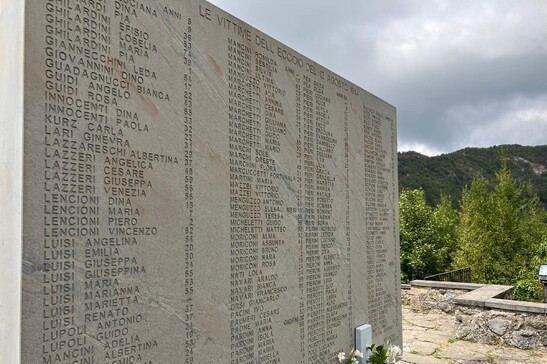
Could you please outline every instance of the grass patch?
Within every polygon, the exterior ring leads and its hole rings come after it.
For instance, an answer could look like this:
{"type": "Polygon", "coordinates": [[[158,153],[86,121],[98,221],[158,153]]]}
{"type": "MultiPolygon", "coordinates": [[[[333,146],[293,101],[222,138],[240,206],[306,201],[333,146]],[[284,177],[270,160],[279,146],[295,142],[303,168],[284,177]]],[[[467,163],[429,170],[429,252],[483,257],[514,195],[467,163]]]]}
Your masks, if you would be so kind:
{"type": "Polygon", "coordinates": [[[432,354],[433,357],[438,359],[442,359],[440,355],[440,353],[442,349],[439,347],[440,348],[436,348],[434,352],[432,354]]]}

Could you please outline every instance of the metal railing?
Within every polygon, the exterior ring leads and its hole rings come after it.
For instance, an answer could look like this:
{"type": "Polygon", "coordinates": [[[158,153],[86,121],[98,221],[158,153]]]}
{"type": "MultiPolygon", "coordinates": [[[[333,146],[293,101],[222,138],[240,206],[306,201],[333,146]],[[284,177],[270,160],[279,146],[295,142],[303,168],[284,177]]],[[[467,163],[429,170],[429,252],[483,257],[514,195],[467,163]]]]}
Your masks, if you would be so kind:
{"type": "Polygon", "coordinates": [[[439,281],[459,282],[466,283],[471,283],[472,276],[471,273],[471,267],[466,267],[460,269],[433,275],[425,277],[424,280],[439,281]]]}

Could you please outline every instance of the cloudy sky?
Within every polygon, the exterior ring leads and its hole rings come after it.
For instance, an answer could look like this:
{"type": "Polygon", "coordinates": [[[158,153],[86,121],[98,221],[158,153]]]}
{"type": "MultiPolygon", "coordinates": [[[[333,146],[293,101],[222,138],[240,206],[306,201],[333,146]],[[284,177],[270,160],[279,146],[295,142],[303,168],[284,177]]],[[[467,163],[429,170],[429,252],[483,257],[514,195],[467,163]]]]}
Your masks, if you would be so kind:
{"type": "Polygon", "coordinates": [[[451,152],[469,146],[485,147],[502,144],[547,145],[547,0],[339,0],[282,0],[270,1],[248,0],[211,0],[211,2],[396,106],[398,110],[399,150],[413,150],[429,155],[451,152]]]}

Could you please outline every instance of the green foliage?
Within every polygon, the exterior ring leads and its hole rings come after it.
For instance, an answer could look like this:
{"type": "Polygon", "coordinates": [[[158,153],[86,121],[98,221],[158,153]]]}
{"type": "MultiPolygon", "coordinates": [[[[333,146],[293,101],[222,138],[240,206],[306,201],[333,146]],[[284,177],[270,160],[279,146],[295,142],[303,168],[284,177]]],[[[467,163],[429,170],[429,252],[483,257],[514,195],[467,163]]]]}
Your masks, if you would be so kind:
{"type": "Polygon", "coordinates": [[[507,166],[506,160],[502,160],[502,169],[496,175],[494,186],[490,190],[486,179],[479,175],[475,176],[469,188],[465,188],[462,194],[461,218],[458,230],[459,249],[455,257],[455,266],[460,267],[470,265],[472,268],[473,280],[477,282],[497,284],[516,284],[518,278],[522,277],[517,293],[522,297],[534,297],[528,273],[540,246],[546,235],[545,213],[542,209],[538,197],[534,193],[529,183],[521,184],[513,177],[507,166]]]}
{"type": "Polygon", "coordinates": [[[441,266],[440,271],[444,272],[446,267],[450,267],[452,263],[454,253],[458,247],[457,234],[457,229],[459,221],[459,214],[456,210],[452,208],[452,202],[450,198],[446,196],[441,196],[441,200],[440,202],[433,211],[432,220],[432,226],[437,240],[436,244],[439,249],[439,263],[441,266]]]}
{"type": "Polygon", "coordinates": [[[543,208],[547,203],[547,146],[527,147],[512,145],[504,146],[501,154],[499,148],[468,148],[451,154],[430,158],[414,152],[399,154],[399,179],[402,191],[400,196],[401,248],[401,273],[403,282],[465,266],[471,266],[474,282],[515,285],[514,298],[523,300],[538,301],[543,297],[542,288],[537,278],[538,264],[547,263],[547,216],[543,208]],[[460,201],[460,211],[453,210],[453,200],[460,201]]]}
{"type": "Polygon", "coordinates": [[[371,351],[371,354],[367,360],[367,363],[374,364],[385,364],[387,361],[388,356],[387,355],[387,350],[383,345],[379,345],[377,346],[373,344],[371,346],[367,348],[371,351]]]}
{"type": "Polygon", "coordinates": [[[491,351],[489,351],[486,355],[486,359],[488,363],[495,363],[496,357],[496,355],[491,351]]]}
{"type": "Polygon", "coordinates": [[[452,255],[456,247],[456,229],[458,217],[456,212],[451,207],[451,201],[445,197],[435,209],[427,205],[424,190],[403,190],[399,198],[400,219],[401,263],[402,280],[406,282],[415,279],[421,279],[429,275],[443,272],[452,263],[452,255]]]}
{"type": "Polygon", "coordinates": [[[543,302],[543,286],[538,279],[538,271],[539,265],[547,263],[547,235],[544,233],[543,241],[539,246],[528,267],[524,267],[519,274],[513,293],[513,297],[518,300],[528,301],[543,302]]]}
{"type": "Polygon", "coordinates": [[[524,301],[539,302],[543,302],[543,288],[537,277],[532,278],[527,278],[516,282],[513,293],[513,298],[517,300],[524,301]]]}

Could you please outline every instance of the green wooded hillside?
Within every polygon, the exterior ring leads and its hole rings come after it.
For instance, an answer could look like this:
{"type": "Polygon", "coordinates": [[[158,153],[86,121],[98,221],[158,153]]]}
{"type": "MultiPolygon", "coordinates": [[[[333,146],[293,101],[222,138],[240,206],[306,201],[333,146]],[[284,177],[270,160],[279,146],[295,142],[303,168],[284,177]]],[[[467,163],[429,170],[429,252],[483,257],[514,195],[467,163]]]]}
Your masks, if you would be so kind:
{"type": "Polygon", "coordinates": [[[441,193],[450,196],[455,207],[460,205],[462,189],[465,185],[470,185],[474,175],[479,172],[489,181],[494,181],[496,172],[500,170],[500,154],[503,150],[508,158],[508,166],[514,177],[519,181],[530,181],[533,185],[539,196],[543,206],[547,207],[547,145],[537,146],[502,145],[488,148],[467,148],[451,153],[433,157],[429,157],[415,152],[406,152],[398,153],[399,179],[399,189],[415,189],[420,188],[424,190],[428,204],[432,206],[439,204],[441,193]]]}

